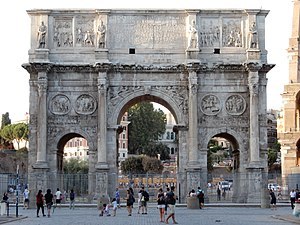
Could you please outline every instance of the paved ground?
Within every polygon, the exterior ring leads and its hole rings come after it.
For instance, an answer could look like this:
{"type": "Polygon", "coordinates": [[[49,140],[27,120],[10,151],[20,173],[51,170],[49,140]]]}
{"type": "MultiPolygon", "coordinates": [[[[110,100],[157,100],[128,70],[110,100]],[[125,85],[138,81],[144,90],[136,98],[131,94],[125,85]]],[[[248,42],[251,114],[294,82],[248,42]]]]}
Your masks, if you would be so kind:
{"type": "MultiPolygon", "coordinates": [[[[216,207],[216,205],[207,206],[204,210],[193,209],[188,209],[185,207],[176,207],[176,219],[179,224],[198,225],[210,225],[214,224],[225,225],[259,225],[270,224],[277,225],[300,224],[300,218],[292,216],[292,210],[288,207],[280,207],[276,210],[266,209],[262,209],[258,207],[248,206],[241,206],[235,205],[235,207],[229,206],[216,207]]],[[[155,206],[150,204],[147,215],[137,214],[137,208],[134,208],[134,212],[132,216],[128,216],[127,210],[123,207],[117,211],[117,217],[99,217],[98,212],[95,207],[79,207],[74,210],[70,210],[67,208],[56,209],[54,213],[50,218],[44,217],[37,218],[35,209],[24,210],[20,207],[19,211],[19,217],[15,218],[15,209],[11,208],[11,215],[8,219],[6,216],[0,216],[0,224],[7,223],[10,225],[18,225],[21,223],[28,225],[46,225],[61,224],[84,225],[92,225],[96,224],[107,225],[122,225],[126,224],[139,225],[155,225],[162,224],[159,220],[158,208],[157,210],[155,206]]],[[[170,224],[173,224],[170,219],[170,224]]]]}

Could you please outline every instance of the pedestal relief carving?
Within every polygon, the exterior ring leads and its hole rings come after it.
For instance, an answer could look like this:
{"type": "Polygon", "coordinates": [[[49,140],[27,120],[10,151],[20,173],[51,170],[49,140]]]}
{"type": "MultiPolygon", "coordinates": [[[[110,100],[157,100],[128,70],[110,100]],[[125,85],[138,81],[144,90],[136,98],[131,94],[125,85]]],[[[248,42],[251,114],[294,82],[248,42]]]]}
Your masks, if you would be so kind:
{"type": "Polygon", "coordinates": [[[220,101],[218,97],[214,95],[207,95],[203,97],[201,101],[201,109],[204,114],[209,115],[215,115],[219,113],[221,109],[221,106],[220,101]]]}
{"type": "Polygon", "coordinates": [[[236,94],[237,95],[232,95],[227,98],[225,102],[225,109],[228,114],[233,115],[240,115],[245,111],[246,107],[246,103],[245,99],[241,96],[236,94]]]}
{"type": "Polygon", "coordinates": [[[64,115],[70,112],[71,108],[71,104],[69,98],[66,96],[61,94],[57,94],[59,95],[54,96],[51,101],[49,106],[49,110],[54,114],[60,115],[64,115]]]}
{"type": "Polygon", "coordinates": [[[84,114],[86,115],[91,114],[96,110],[97,106],[96,100],[95,100],[93,96],[86,94],[82,94],[84,95],[81,95],[77,98],[75,103],[74,106],[75,111],[79,114],[84,114]]]}

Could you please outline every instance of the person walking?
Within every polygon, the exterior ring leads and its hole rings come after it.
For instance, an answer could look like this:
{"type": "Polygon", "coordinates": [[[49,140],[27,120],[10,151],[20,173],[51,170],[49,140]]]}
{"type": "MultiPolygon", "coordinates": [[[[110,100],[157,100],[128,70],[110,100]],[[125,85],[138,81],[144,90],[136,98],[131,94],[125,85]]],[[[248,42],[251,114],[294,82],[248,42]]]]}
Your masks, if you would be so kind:
{"type": "Polygon", "coordinates": [[[294,189],[292,189],[290,193],[290,197],[291,207],[293,210],[295,206],[296,197],[296,193],[294,189]]]}
{"type": "Polygon", "coordinates": [[[70,204],[69,208],[74,210],[75,208],[75,193],[73,189],[71,189],[70,194],[70,204]]]}
{"type": "Polygon", "coordinates": [[[116,200],[118,208],[120,208],[120,199],[121,201],[120,197],[120,193],[118,189],[119,188],[116,188],[115,195],[116,200]]]}
{"type": "Polygon", "coordinates": [[[159,209],[160,221],[160,222],[164,222],[165,218],[164,217],[165,201],[165,197],[162,189],[161,187],[158,191],[157,198],[157,204],[158,204],[157,208],[159,209]]]}
{"type": "Polygon", "coordinates": [[[116,216],[116,212],[118,208],[118,206],[116,198],[113,198],[112,201],[112,216],[116,216]]]}
{"type": "Polygon", "coordinates": [[[137,212],[139,215],[142,207],[142,201],[141,203],[142,197],[142,188],[138,193],[138,212],[137,212]]]}
{"type": "Polygon", "coordinates": [[[142,195],[141,202],[142,210],[142,214],[147,214],[147,203],[149,200],[149,194],[144,188],[143,186],[142,189],[142,195]]]}
{"type": "Polygon", "coordinates": [[[44,217],[46,216],[44,212],[44,197],[42,193],[42,190],[39,190],[37,195],[36,196],[37,213],[37,217],[39,217],[39,214],[40,208],[44,217]]]}
{"type": "Polygon", "coordinates": [[[61,206],[61,204],[62,194],[61,192],[58,187],[57,190],[55,194],[55,204],[53,208],[53,214],[54,212],[54,211],[58,204],[59,206],[60,208],[61,206]]]}
{"type": "Polygon", "coordinates": [[[168,186],[166,189],[166,192],[164,192],[165,200],[165,215],[167,215],[168,204],[166,200],[167,196],[167,194],[170,190],[168,186]]]}
{"type": "Polygon", "coordinates": [[[132,214],[132,209],[134,201],[134,197],[131,190],[129,188],[127,191],[126,199],[126,203],[128,214],[128,216],[131,216],[132,214]]]}
{"type": "Polygon", "coordinates": [[[47,216],[50,217],[50,214],[53,203],[53,199],[54,197],[52,193],[51,194],[51,189],[47,189],[46,193],[44,197],[45,197],[46,206],[47,210],[47,216]]]}
{"type": "Polygon", "coordinates": [[[165,221],[166,224],[168,224],[168,221],[171,217],[172,219],[174,224],[178,224],[177,223],[175,219],[175,208],[176,200],[176,196],[174,192],[175,191],[175,187],[173,185],[171,188],[171,191],[167,193],[167,201],[169,209],[170,212],[165,221]]]}
{"type": "Polygon", "coordinates": [[[29,207],[29,190],[26,188],[23,193],[24,202],[24,206],[23,209],[28,209],[29,207]]]}
{"type": "Polygon", "coordinates": [[[271,203],[271,209],[273,210],[276,209],[274,210],[278,209],[276,207],[276,196],[274,192],[272,192],[274,191],[270,189],[270,196],[271,200],[270,205],[271,203]]]}

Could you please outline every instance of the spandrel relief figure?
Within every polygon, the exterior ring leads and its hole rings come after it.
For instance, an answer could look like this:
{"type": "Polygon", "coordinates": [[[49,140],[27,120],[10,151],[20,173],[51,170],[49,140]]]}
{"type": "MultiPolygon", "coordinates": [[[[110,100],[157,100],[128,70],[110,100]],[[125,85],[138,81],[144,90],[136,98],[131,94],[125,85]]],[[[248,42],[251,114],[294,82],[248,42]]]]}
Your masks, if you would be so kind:
{"type": "Polygon", "coordinates": [[[98,48],[105,48],[106,31],[106,26],[104,24],[102,20],[100,20],[100,25],[98,26],[97,35],[98,40],[97,42],[98,44],[98,48]]]}
{"type": "Polygon", "coordinates": [[[195,20],[193,20],[192,23],[189,28],[189,39],[188,48],[198,48],[198,31],[197,29],[195,20]]]}
{"type": "Polygon", "coordinates": [[[213,95],[208,95],[202,98],[201,106],[202,112],[208,115],[215,115],[220,112],[221,108],[220,101],[217,96],[213,95]]]}
{"type": "Polygon", "coordinates": [[[247,47],[252,48],[256,48],[254,49],[258,48],[258,40],[257,31],[256,24],[254,21],[249,29],[249,46],[247,47]]]}
{"type": "Polygon", "coordinates": [[[40,27],[39,25],[39,27],[37,36],[38,42],[38,48],[45,48],[46,44],[46,38],[47,28],[42,20],[40,27]]]}

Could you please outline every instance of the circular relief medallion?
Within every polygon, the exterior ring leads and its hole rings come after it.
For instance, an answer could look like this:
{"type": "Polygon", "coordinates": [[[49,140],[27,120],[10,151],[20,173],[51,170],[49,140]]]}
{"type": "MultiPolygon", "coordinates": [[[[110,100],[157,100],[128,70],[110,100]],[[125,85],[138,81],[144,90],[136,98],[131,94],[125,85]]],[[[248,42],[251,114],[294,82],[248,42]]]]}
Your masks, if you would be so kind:
{"type": "Polygon", "coordinates": [[[221,106],[220,101],[218,97],[214,95],[206,95],[202,98],[201,103],[201,109],[204,114],[209,115],[215,115],[219,113],[221,109],[221,106]]]}
{"type": "Polygon", "coordinates": [[[49,107],[51,112],[54,114],[60,115],[64,115],[68,113],[71,109],[71,104],[69,98],[66,96],[61,94],[57,94],[59,95],[54,96],[51,100],[49,107]]]}
{"type": "Polygon", "coordinates": [[[225,102],[225,108],[228,114],[233,115],[240,115],[245,111],[246,107],[246,103],[245,99],[241,96],[237,94],[236,94],[228,97],[225,102]]]}
{"type": "Polygon", "coordinates": [[[81,94],[77,99],[75,103],[75,111],[79,114],[83,114],[88,115],[86,114],[91,114],[96,110],[97,104],[93,96],[86,94],[81,94]]]}

